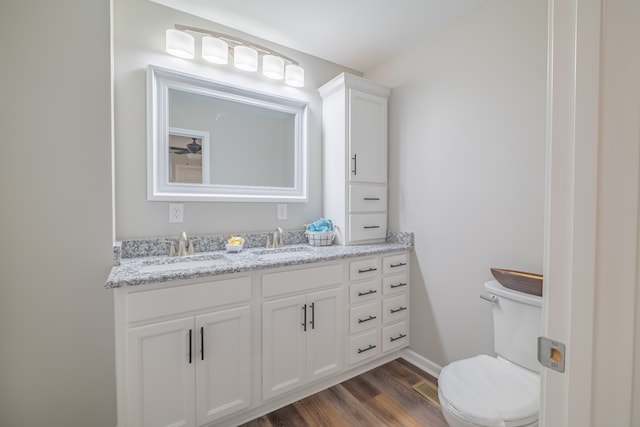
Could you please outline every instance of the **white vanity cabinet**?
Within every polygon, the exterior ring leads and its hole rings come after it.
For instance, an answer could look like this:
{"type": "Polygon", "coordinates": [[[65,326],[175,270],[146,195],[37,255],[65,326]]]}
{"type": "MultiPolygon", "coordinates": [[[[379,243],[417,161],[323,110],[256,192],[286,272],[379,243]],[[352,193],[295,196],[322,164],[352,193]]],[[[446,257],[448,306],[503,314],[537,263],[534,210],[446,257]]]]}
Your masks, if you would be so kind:
{"type": "Polygon", "coordinates": [[[201,426],[248,407],[251,403],[251,308],[249,304],[251,292],[251,277],[239,277],[230,279],[154,290],[122,292],[115,297],[120,300],[118,305],[126,314],[126,377],[121,379],[126,383],[126,426],[201,426]]]}
{"type": "Polygon", "coordinates": [[[242,424],[256,417],[348,379],[398,356],[397,351],[408,345],[409,251],[402,251],[234,273],[206,278],[179,279],[171,282],[115,288],[115,316],[118,425],[124,427],[183,426],[190,427],[225,427],[242,424]]]}
{"type": "Polygon", "coordinates": [[[319,88],[323,101],[324,165],[324,216],[333,220],[338,227],[337,243],[346,245],[381,242],[386,238],[387,216],[387,124],[388,118],[387,105],[390,89],[357,76],[344,73],[319,88]]]}
{"type": "Polygon", "coordinates": [[[343,263],[317,267],[265,274],[262,277],[262,287],[263,301],[262,306],[263,350],[262,355],[263,399],[268,399],[299,387],[304,384],[340,371],[343,367],[343,292],[344,271],[343,263]]]}

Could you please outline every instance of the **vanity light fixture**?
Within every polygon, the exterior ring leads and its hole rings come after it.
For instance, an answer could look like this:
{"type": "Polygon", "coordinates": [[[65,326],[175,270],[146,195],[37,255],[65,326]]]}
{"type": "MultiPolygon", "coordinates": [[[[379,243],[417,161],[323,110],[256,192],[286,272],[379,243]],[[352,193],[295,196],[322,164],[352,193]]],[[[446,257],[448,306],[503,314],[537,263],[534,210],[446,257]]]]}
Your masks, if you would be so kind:
{"type": "Polygon", "coordinates": [[[236,68],[246,71],[253,72],[257,71],[259,67],[259,58],[262,57],[262,74],[270,79],[279,80],[283,79],[286,84],[295,87],[304,87],[304,70],[297,61],[265,47],[237,38],[203,29],[176,24],[174,29],[167,29],[166,34],[166,51],[171,54],[182,58],[193,59],[195,55],[195,39],[190,33],[196,33],[205,35],[201,39],[201,55],[204,60],[217,64],[227,64],[229,55],[233,55],[233,63],[236,68]]]}

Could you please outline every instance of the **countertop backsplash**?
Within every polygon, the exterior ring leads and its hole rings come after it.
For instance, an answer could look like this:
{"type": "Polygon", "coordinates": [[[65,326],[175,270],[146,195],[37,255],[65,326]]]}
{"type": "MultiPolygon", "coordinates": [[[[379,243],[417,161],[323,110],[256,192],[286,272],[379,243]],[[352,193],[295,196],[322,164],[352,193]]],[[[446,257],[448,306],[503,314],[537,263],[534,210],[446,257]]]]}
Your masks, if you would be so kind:
{"type": "MultiPolygon", "coordinates": [[[[180,237],[170,237],[124,240],[114,244],[113,256],[114,266],[120,265],[120,259],[160,256],[169,256],[171,241],[176,248],[180,237]]],[[[225,250],[225,244],[232,234],[216,234],[218,235],[187,236],[193,246],[195,253],[212,252],[225,250]]],[[[274,232],[250,232],[248,233],[234,233],[233,235],[241,236],[244,240],[243,248],[266,248],[267,238],[272,236],[274,232]]],[[[413,247],[414,242],[413,232],[399,232],[387,231],[386,243],[395,243],[408,245],[413,247]]],[[[307,244],[307,238],[304,230],[285,231],[283,232],[284,245],[307,244]]]]}

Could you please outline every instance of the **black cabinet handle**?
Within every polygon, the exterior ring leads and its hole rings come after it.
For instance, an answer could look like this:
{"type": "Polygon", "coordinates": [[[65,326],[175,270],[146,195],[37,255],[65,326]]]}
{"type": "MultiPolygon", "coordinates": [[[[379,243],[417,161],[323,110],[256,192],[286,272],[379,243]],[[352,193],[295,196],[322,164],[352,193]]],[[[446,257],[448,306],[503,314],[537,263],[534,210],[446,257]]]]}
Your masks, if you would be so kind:
{"type": "Polygon", "coordinates": [[[370,290],[366,292],[358,292],[358,296],[364,296],[372,294],[377,293],[377,290],[370,290]]]}
{"type": "Polygon", "coordinates": [[[407,307],[402,307],[402,306],[396,309],[391,309],[390,312],[392,314],[403,311],[407,309],[407,307]]]}
{"type": "Polygon", "coordinates": [[[399,336],[395,337],[390,337],[390,342],[394,342],[395,341],[403,338],[406,337],[406,334],[401,334],[403,333],[399,334],[399,336]]]}
{"type": "Polygon", "coordinates": [[[188,356],[189,364],[193,363],[192,362],[192,331],[193,330],[189,329],[188,336],[188,348],[189,346],[188,356]]]}
{"type": "Polygon", "coordinates": [[[201,348],[201,360],[204,360],[204,328],[202,327],[200,328],[201,348]]]}
{"type": "Polygon", "coordinates": [[[364,270],[360,269],[358,271],[359,274],[369,272],[377,271],[377,268],[369,268],[364,270]]]}
{"type": "Polygon", "coordinates": [[[302,308],[302,309],[304,312],[304,319],[302,324],[303,328],[303,331],[307,332],[307,306],[305,303],[302,308]]]}
{"type": "Polygon", "coordinates": [[[373,320],[377,318],[376,316],[370,315],[368,318],[364,319],[358,319],[358,322],[359,324],[373,320]]]}
{"type": "Polygon", "coordinates": [[[408,265],[405,263],[399,262],[401,263],[395,264],[391,264],[390,267],[393,268],[404,266],[408,265]]]}
{"type": "Polygon", "coordinates": [[[367,229],[377,229],[381,227],[378,225],[374,225],[376,226],[365,226],[362,228],[367,229]]]}
{"type": "Polygon", "coordinates": [[[311,328],[314,329],[315,329],[315,302],[313,303],[311,303],[311,328]]]}
{"type": "Polygon", "coordinates": [[[352,158],[354,166],[352,170],[352,173],[355,175],[357,175],[357,156],[355,153],[352,158]]]}
{"type": "Polygon", "coordinates": [[[362,349],[358,348],[357,353],[359,354],[373,349],[376,348],[376,345],[371,345],[371,344],[366,348],[362,349]]]}
{"type": "Polygon", "coordinates": [[[377,197],[364,197],[364,200],[367,201],[378,201],[381,199],[377,197]]]}
{"type": "Polygon", "coordinates": [[[391,283],[390,288],[392,288],[392,289],[404,286],[408,285],[406,284],[408,283],[403,283],[401,282],[397,284],[392,284],[391,283]]]}

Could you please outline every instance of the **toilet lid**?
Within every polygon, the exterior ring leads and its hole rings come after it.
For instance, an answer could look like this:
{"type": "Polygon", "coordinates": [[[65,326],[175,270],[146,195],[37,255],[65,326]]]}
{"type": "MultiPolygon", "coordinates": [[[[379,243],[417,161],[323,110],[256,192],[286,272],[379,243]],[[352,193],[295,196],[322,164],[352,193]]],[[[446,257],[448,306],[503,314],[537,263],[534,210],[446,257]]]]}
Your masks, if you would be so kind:
{"type": "Polygon", "coordinates": [[[454,362],[446,366],[442,370],[438,380],[440,398],[461,417],[473,423],[481,425],[488,425],[521,424],[515,421],[520,421],[525,425],[529,420],[534,421],[538,418],[539,404],[539,376],[509,362],[485,355],[475,357],[454,362]]]}

